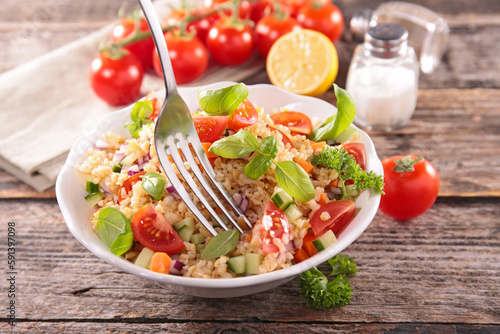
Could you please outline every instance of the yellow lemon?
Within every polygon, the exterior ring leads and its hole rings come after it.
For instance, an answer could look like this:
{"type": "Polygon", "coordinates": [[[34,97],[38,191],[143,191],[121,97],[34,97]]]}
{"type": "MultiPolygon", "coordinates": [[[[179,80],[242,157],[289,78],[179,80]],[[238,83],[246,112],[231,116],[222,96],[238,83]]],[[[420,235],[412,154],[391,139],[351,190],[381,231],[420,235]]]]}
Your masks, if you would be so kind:
{"type": "Polygon", "coordinates": [[[331,87],[338,73],[338,58],[336,50],[330,39],[323,34],[309,29],[300,29],[281,36],[272,46],[268,55],[266,63],[267,72],[271,83],[288,91],[302,95],[317,96],[323,93],[331,87]]]}

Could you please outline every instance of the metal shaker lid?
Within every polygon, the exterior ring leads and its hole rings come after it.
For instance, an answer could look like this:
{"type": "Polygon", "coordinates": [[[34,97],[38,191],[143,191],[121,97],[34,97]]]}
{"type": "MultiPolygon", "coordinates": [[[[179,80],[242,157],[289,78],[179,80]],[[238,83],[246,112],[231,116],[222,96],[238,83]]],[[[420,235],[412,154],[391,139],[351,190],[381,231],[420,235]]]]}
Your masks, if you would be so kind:
{"type": "Polygon", "coordinates": [[[375,56],[383,58],[393,58],[399,55],[402,50],[407,47],[408,35],[408,31],[401,25],[393,23],[380,23],[373,27],[368,29],[365,35],[365,46],[375,56]]]}

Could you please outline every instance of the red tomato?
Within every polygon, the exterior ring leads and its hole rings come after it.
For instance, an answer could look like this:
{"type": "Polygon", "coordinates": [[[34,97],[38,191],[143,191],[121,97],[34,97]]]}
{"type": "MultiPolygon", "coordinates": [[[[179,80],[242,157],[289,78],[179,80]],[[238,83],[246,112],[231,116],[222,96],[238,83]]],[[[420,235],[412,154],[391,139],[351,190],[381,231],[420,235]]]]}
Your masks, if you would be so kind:
{"type": "Polygon", "coordinates": [[[265,211],[262,220],[262,228],[261,235],[262,245],[262,249],[264,253],[275,253],[279,251],[279,248],[273,242],[274,238],[281,238],[283,237],[288,238],[289,234],[289,223],[287,217],[281,209],[278,209],[272,201],[268,201],[265,207],[265,211]]]}
{"type": "Polygon", "coordinates": [[[346,200],[340,200],[327,203],[318,209],[311,218],[311,228],[315,237],[319,237],[325,233],[329,229],[336,233],[342,229],[351,219],[355,213],[356,207],[354,202],[346,200]],[[320,217],[323,212],[327,212],[331,217],[325,220],[320,217]]]}
{"type": "Polygon", "coordinates": [[[275,124],[283,125],[288,127],[293,135],[300,134],[308,136],[312,133],[312,125],[311,121],[308,116],[300,112],[290,111],[286,111],[284,112],[280,112],[272,115],[271,118],[275,124]]]}
{"type": "Polygon", "coordinates": [[[295,18],[300,8],[306,4],[306,0],[279,0],[279,1],[286,9],[286,11],[290,12],[291,16],[295,18]]]}
{"type": "Polygon", "coordinates": [[[339,8],[328,1],[325,1],[322,6],[318,8],[313,2],[311,2],[301,8],[297,14],[297,20],[304,28],[318,31],[324,34],[334,42],[336,42],[342,35],[344,27],[344,19],[342,13],[339,8]]]}
{"type": "Polygon", "coordinates": [[[254,46],[254,42],[253,31],[249,26],[244,24],[232,25],[226,20],[218,20],[210,30],[207,39],[207,46],[214,60],[222,65],[231,66],[240,65],[249,59],[253,52],[254,46]]]}
{"type": "MultiPolygon", "coordinates": [[[[205,73],[208,66],[209,58],[207,49],[203,44],[196,36],[188,37],[177,36],[177,35],[171,32],[164,33],[174,74],[177,84],[186,84],[195,80],[205,73]]],[[[155,71],[159,76],[163,76],[158,53],[156,48],[153,54],[153,63],[155,71]]]]}
{"type": "MultiPolygon", "coordinates": [[[[216,21],[220,19],[220,14],[212,14],[191,22],[186,25],[186,31],[189,33],[195,32],[197,37],[199,38],[201,42],[206,43],[206,38],[210,29],[216,21]]],[[[164,26],[171,26],[178,25],[186,16],[187,11],[184,9],[174,9],[163,19],[162,24],[164,26]]],[[[210,10],[207,9],[201,9],[197,10],[191,10],[191,16],[204,15],[210,10]]]]}
{"type": "Polygon", "coordinates": [[[225,130],[228,123],[228,116],[200,116],[196,117],[193,117],[193,122],[201,142],[204,143],[212,143],[220,138],[225,130]]]}
{"type": "Polygon", "coordinates": [[[350,155],[354,157],[356,161],[360,166],[363,170],[366,170],[366,152],[365,147],[363,143],[353,142],[351,143],[347,143],[342,145],[342,149],[343,147],[349,154],[350,155]]]}
{"type": "Polygon", "coordinates": [[[267,125],[271,130],[279,132],[282,135],[283,139],[282,139],[284,144],[290,144],[290,148],[295,148],[295,147],[291,139],[285,134],[280,130],[273,126],[267,125]]]}
{"type": "MultiPolygon", "coordinates": [[[[148,37],[123,47],[136,56],[141,63],[144,69],[149,68],[152,64],[152,54],[155,47],[152,37],[148,37]]],[[[135,20],[128,18],[123,18],[112,29],[110,36],[110,40],[112,43],[116,43],[133,36],[136,34],[135,29],[135,20]]],[[[144,18],[139,21],[139,30],[142,32],[149,32],[149,27],[147,22],[144,18]]]]}
{"type": "MultiPolygon", "coordinates": [[[[238,12],[238,17],[241,19],[245,19],[249,18],[251,10],[253,6],[252,2],[247,0],[241,0],[239,1],[238,12]]],[[[231,2],[231,0],[226,0],[222,1],[213,1],[213,5],[212,7],[213,9],[218,7],[222,5],[225,5],[231,2]]],[[[232,8],[230,8],[223,11],[226,16],[231,16],[232,14],[232,8]]]]}
{"type": "Polygon", "coordinates": [[[171,225],[162,214],[158,213],[153,205],[150,204],[143,207],[136,212],[131,221],[131,227],[135,238],[144,246],[156,252],[164,252],[170,255],[178,253],[183,250],[185,246],[181,238],[171,225]]]}
{"type": "Polygon", "coordinates": [[[253,3],[250,14],[250,18],[256,25],[264,16],[275,13],[274,5],[272,0],[260,0],[253,3]]]}
{"type": "Polygon", "coordinates": [[[301,29],[300,24],[293,18],[289,16],[284,18],[280,18],[272,15],[268,15],[259,20],[255,28],[256,37],[256,41],[257,47],[260,53],[265,57],[267,56],[271,47],[277,39],[285,34],[297,29],[301,29]]]}
{"type": "Polygon", "coordinates": [[[228,128],[233,130],[237,130],[244,127],[248,126],[256,122],[258,118],[258,114],[255,108],[251,102],[247,98],[241,102],[237,109],[233,112],[229,119],[228,128]]]}
{"type": "Polygon", "coordinates": [[[434,166],[426,159],[421,160],[413,164],[413,170],[411,170],[411,165],[410,161],[418,158],[416,156],[412,156],[408,159],[402,156],[393,156],[382,161],[384,172],[384,189],[385,195],[382,195],[379,209],[387,215],[396,219],[403,220],[414,218],[426,212],[434,203],[438,195],[440,182],[438,173],[434,166]],[[403,166],[403,170],[408,170],[399,172],[394,169],[398,165],[403,166]],[[398,163],[393,160],[398,160],[398,163]]]}
{"type": "Polygon", "coordinates": [[[126,54],[118,59],[110,56],[106,53],[102,53],[96,56],[91,63],[88,75],[89,82],[92,89],[97,96],[109,104],[115,106],[125,105],[135,101],[139,94],[144,74],[143,68],[137,57],[128,51],[124,50],[126,54]]]}
{"type": "Polygon", "coordinates": [[[142,180],[142,176],[147,173],[144,171],[135,174],[131,176],[125,181],[120,190],[118,194],[118,203],[120,203],[123,199],[122,190],[125,190],[125,194],[127,194],[131,191],[134,184],[139,181],[142,180]]]}

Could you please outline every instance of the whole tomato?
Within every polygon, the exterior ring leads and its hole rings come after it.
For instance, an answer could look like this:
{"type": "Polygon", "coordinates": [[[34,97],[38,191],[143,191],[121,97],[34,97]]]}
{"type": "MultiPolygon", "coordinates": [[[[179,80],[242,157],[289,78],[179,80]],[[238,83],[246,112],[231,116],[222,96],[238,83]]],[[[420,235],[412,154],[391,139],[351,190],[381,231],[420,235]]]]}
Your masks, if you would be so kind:
{"type": "MultiPolygon", "coordinates": [[[[165,38],[174,74],[177,84],[185,84],[195,80],[205,73],[208,66],[209,58],[207,49],[199,39],[195,36],[181,36],[171,32],[165,33],[165,38]]],[[[159,76],[163,76],[159,56],[156,48],[153,54],[153,64],[155,71],[159,76]]]]}
{"type": "Polygon", "coordinates": [[[323,2],[319,1],[312,1],[301,7],[297,14],[297,20],[304,28],[318,31],[324,34],[334,42],[338,41],[342,35],[344,27],[344,19],[342,13],[338,7],[327,1],[323,2]]]}
{"type": "Polygon", "coordinates": [[[255,28],[256,41],[257,47],[261,55],[262,55],[266,58],[268,54],[271,47],[277,39],[287,33],[297,29],[301,29],[301,25],[293,18],[287,15],[280,16],[272,15],[267,15],[262,18],[257,24],[255,28]]]}
{"type": "Polygon", "coordinates": [[[250,58],[253,52],[254,46],[254,39],[253,32],[249,25],[242,22],[237,22],[235,23],[230,20],[225,20],[221,19],[215,23],[213,27],[211,28],[207,37],[207,46],[214,60],[221,65],[230,66],[240,65],[250,58]]]}
{"type": "Polygon", "coordinates": [[[426,212],[434,203],[438,195],[440,182],[438,172],[428,160],[414,156],[393,156],[382,161],[384,172],[384,190],[385,194],[381,196],[380,210],[385,214],[396,219],[403,220],[414,218],[426,212]]]}
{"type": "Polygon", "coordinates": [[[276,2],[273,0],[259,0],[254,2],[252,6],[249,14],[249,18],[256,24],[265,16],[274,14],[278,11],[281,13],[285,13],[291,15],[293,10],[287,5],[281,1],[276,2]]]}
{"type": "MultiPolygon", "coordinates": [[[[208,16],[209,9],[195,9],[189,12],[192,17],[200,16],[201,18],[188,23],[186,26],[186,31],[189,33],[195,33],[198,38],[204,43],[206,43],[206,38],[210,29],[216,21],[220,19],[220,15],[217,13],[208,16]]],[[[179,25],[182,20],[186,18],[188,11],[185,9],[174,9],[167,14],[164,18],[162,22],[162,26],[170,26],[179,25]]]]}
{"type": "Polygon", "coordinates": [[[91,87],[97,96],[111,105],[118,106],[128,104],[136,100],[139,94],[144,74],[143,68],[140,62],[134,54],[126,50],[123,50],[117,54],[113,55],[107,52],[101,53],[94,58],[89,68],[88,77],[91,87]]]}
{"type": "MultiPolygon", "coordinates": [[[[144,69],[149,68],[152,64],[152,54],[155,47],[151,36],[125,46],[122,48],[128,50],[136,56],[141,63],[144,69]]],[[[136,20],[129,18],[123,18],[112,29],[110,36],[110,41],[113,43],[117,43],[127,38],[132,38],[135,33],[136,29],[135,30],[136,20]]],[[[149,32],[149,27],[147,22],[144,18],[137,21],[137,23],[141,32],[149,32]]]]}

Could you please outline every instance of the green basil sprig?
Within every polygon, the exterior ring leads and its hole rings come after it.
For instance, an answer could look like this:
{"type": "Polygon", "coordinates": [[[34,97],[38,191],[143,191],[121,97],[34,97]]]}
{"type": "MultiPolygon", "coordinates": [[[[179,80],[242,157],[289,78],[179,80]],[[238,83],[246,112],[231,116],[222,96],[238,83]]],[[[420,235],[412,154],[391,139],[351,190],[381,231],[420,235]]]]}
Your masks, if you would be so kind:
{"type": "Polygon", "coordinates": [[[239,83],[234,85],[220,89],[214,90],[210,90],[198,89],[198,101],[201,109],[211,115],[230,115],[240,104],[240,103],[246,99],[248,95],[248,89],[245,84],[239,83]]]}
{"type": "Polygon", "coordinates": [[[164,187],[165,189],[166,182],[165,178],[160,174],[156,172],[149,172],[142,176],[142,186],[145,191],[153,198],[157,200],[162,199],[163,195],[164,187]]]}
{"type": "Polygon", "coordinates": [[[120,256],[129,250],[133,243],[133,238],[134,236],[131,227],[131,222],[123,213],[116,209],[111,207],[107,207],[100,210],[97,218],[91,218],[97,221],[96,229],[99,236],[108,247],[110,247],[110,251],[114,254],[120,256]]]}
{"type": "Polygon", "coordinates": [[[239,234],[237,230],[229,230],[222,232],[210,240],[210,241],[204,249],[201,254],[202,258],[207,259],[214,259],[226,254],[231,251],[235,249],[238,243],[239,239],[239,234]]]}
{"type": "Polygon", "coordinates": [[[334,84],[335,94],[337,98],[337,114],[328,118],[317,128],[313,132],[309,137],[310,140],[319,141],[334,139],[342,133],[352,122],[356,113],[356,109],[354,101],[348,92],[334,84]]]}
{"type": "Polygon", "coordinates": [[[132,136],[136,139],[139,135],[139,132],[144,125],[152,123],[148,118],[152,115],[153,111],[153,106],[151,100],[143,100],[135,103],[132,109],[130,114],[131,120],[126,123],[125,126],[132,136]]]}

